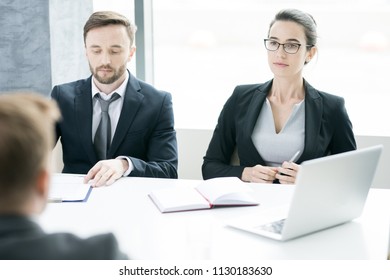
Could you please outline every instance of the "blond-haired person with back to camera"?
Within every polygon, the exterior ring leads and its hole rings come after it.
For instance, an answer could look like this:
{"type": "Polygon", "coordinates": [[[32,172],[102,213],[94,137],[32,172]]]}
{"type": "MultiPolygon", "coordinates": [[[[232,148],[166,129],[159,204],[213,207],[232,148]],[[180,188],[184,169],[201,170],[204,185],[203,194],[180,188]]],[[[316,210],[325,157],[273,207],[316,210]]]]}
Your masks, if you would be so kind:
{"type": "Polygon", "coordinates": [[[113,234],[102,234],[83,239],[68,233],[60,233],[46,234],[33,219],[45,209],[49,192],[51,152],[54,136],[54,124],[59,118],[60,114],[55,102],[36,94],[28,93],[0,94],[0,231],[0,260],[31,259],[48,260],[101,259],[105,260],[112,259],[127,259],[126,255],[119,251],[117,242],[113,234]]]}

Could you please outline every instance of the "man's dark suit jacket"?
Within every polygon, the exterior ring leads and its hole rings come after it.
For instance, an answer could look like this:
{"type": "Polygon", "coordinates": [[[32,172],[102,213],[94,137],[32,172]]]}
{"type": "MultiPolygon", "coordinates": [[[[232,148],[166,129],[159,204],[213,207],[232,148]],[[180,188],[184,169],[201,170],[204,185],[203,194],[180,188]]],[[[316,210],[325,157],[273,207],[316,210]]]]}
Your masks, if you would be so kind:
{"type": "MultiPolygon", "coordinates": [[[[202,165],[202,171],[204,179],[232,176],[241,178],[244,168],[254,166],[258,164],[265,165],[264,161],[259,154],[251,139],[252,133],[262,107],[271,88],[272,80],[262,84],[236,86],[232,95],[226,103],[221,113],[202,165]],[[234,166],[230,164],[233,153],[236,149],[241,166],[234,166]]],[[[297,162],[300,163],[307,160],[357,149],[351,123],[346,111],[343,98],[325,93],[317,90],[304,81],[305,95],[305,129],[304,150],[297,162]]]]}
{"type": "Polygon", "coordinates": [[[29,260],[33,259],[40,260],[109,260],[113,259],[120,260],[128,259],[126,255],[119,251],[117,242],[115,238],[112,234],[106,234],[98,235],[85,239],[81,239],[71,234],[67,233],[45,234],[38,225],[27,217],[10,215],[4,216],[3,214],[0,218],[0,259],[5,260],[29,260]]]}
{"type": "MultiPolygon", "coordinates": [[[[127,86],[122,110],[108,155],[108,160],[120,156],[128,156],[134,165],[134,169],[129,176],[146,177],[177,178],[177,162],[178,164],[176,133],[174,129],[174,119],[171,96],[169,93],[157,90],[151,86],[137,79],[129,73],[129,80],[127,86]]],[[[68,173],[86,174],[98,161],[92,140],[92,101],[91,76],[87,79],[80,80],[66,84],[55,86],[50,96],[57,101],[62,114],[62,119],[57,125],[56,130],[57,140],[61,138],[64,165],[63,172],[68,173]]]]}

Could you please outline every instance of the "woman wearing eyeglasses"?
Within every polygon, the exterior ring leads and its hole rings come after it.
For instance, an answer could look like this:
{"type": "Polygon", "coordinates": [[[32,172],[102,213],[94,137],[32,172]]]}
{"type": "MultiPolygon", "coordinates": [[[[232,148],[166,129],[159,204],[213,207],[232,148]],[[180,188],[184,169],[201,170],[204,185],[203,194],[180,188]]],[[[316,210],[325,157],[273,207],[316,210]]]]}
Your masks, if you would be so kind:
{"type": "Polygon", "coordinates": [[[303,69],[305,64],[309,63],[317,51],[317,40],[316,23],[311,15],[294,9],[280,11],[271,23],[268,33],[268,38],[263,41],[268,54],[268,60],[269,66],[274,76],[270,81],[260,84],[237,86],[225,105],[219,117],[217,125],[205,156],[202,171],[204,179],[232,176],[238,177],[247,182],[294,184],[301,162],[311,159],[344,152],[356,149],[356,145],[351,122],[346,111],[343,98],[320,91],[312,87],[303,77],[303,69]],[[232,164],[232,158],[238,159],[238,163],[232,164]]]}

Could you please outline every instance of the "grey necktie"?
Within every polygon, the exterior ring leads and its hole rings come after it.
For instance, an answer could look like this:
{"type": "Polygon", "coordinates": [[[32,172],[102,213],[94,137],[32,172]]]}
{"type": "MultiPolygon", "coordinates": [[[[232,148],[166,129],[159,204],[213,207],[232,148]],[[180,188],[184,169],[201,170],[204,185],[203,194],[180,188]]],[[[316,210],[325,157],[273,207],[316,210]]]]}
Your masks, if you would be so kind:
{"type": "Polygon", "coordinates": [[[110,146],[111,142],[111,124],[109,115],[108,110],[110,103],[116,100],[120,97],[118,93],[114,93],[109,100],[103,100],[98,93],[96,97],[100,103],[101,107],[101,119],[96,132],[94,139],[94,146],[99,159],[99,160],[107,159],[107,152],[110,146]]]}

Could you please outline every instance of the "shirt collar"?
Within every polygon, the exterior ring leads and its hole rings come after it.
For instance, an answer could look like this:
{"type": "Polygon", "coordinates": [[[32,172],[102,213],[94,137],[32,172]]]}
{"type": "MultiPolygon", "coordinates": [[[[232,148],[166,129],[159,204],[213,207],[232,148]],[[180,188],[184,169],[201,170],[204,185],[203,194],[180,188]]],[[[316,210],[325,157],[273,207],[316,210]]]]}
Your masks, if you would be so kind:
{"type": "Polygon", "coordinates": [[[92,99],[96,94],[100,94],[101,97],[105,99],[109,99],[113,93],[117,93],[123,98],[125,94],[126,89],[129,78],[129,74],[127,70],[126,73],[126,77],[125,79],[119,87],[109,94],[108,95],[104,94],[101,94],[100,90],[97,87],[94,81],[94,78],[92,77],[91,81],[92,95],[92,99]]]}

